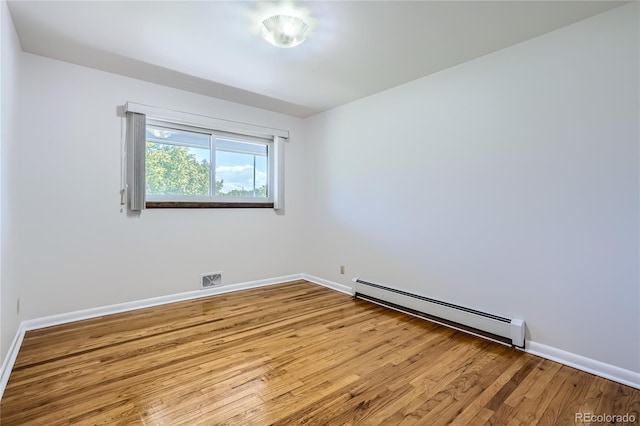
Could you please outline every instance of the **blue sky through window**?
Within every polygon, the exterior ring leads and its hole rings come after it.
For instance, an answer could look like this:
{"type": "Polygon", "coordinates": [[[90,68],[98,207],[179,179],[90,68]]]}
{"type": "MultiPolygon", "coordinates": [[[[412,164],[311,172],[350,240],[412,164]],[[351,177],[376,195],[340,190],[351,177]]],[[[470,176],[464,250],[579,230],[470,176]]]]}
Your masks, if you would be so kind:
{"type": "MultiPolygon", "coordinates": [[[[267,185],[267,158],[262,156],[254,156],[249,154],[238,153],[225,151],[217,151],[216,156],[216,180],[224,179],[224,185],[221,193],[227,193],[232,190],[254,190],[254,172],[253,165],[255,157],[255,188],[259,188],[263,186],[267,185]]],[[[194,154],[200,163],[203,159],[209,164],[209,151],[203,149],[189,148],[189,151],[194,154]]]]}
{"type": "Polygon", "coordinates": [[[224,185],[221,192],[226,193],[231,190],[249,190],[258,189],[267,184],[267,166],[266,157],[258,156],[247,154],[221,151],[217,151],[216,156],[216,180],[224,180],[224,185]]]}
{"type": "MultiPolygon", "coordinates": [[[[266,145],[247,142],[236,141],[232,139],[217,138],[216,143],[218,148],[216,152],[216,181],[225,180],[221,193],[225,194],[234,190],[250,191],[267,185],[268,170],[267,159],[267,149],[266,145]]],[[[194,155],[198,162],[205,161],[208,165],[210,162],[210,154],[209,150],[210,134],[167,128],[161,126],[149,125],[146,130],[146,137],[148,142],[155,142],[164,144],[184,146],[194,155]]]]}

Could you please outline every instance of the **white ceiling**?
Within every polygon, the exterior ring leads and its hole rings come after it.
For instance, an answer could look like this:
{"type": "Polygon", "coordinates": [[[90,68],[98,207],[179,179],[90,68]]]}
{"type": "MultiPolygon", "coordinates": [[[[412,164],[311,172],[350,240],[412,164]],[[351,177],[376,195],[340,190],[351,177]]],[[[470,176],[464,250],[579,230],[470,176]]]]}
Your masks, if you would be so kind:
{"type": "Polygon", "coordinates": [[[304,117],[416,79],[570,24],[626,3],[613,1],[298,1],[295,6],[312,17],[315,27],[313,36],[300,46],[290,49],[279,49],[264,42],[256,32],[258,18],[266,15],[279,4],[269,2],[235,1],[8,1],[9,8],[24,51],[186,90],[288,114],[304,117]]]}

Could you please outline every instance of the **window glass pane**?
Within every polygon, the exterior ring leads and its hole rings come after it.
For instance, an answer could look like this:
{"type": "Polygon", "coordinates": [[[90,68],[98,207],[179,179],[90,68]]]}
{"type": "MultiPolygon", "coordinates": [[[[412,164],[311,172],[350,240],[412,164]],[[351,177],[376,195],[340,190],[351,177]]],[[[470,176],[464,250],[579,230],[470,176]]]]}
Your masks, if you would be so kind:
{"type": "Polygon", "coordinates": [[[267,153],[267,148],[266,144],[251,143],[235,141],[226,139],[216,138],[216,151],[223,151],[240,153],[244,153],[253,155],[264,156],[266,157],[267,153]]]}
{"type": "Polygon", "coordinates": [[[216,195],[235,197],[268,198],[268,174],[267,145],[228,140],[229,139],[216,139],[216,195]]]}
{"type": "Polygon", "coordinates": [[[192,196],[205,197],[210,195],[210,177],[211,169],[210,162],[209,135],[197,133],[151,126],[147,126],[146,161],[146,189],[148,195],[163,195],[187,197],[192,196]]]}
{"type": "Polygon", "coordinates": [[[209,149],[210,145],[210,138],[209,134],[185,131],[168,128],[160,126],[148,125],[146,128],[146,138],[147,142],[153,142],[167,144],[171,144],[199,148],[209,149]]]}

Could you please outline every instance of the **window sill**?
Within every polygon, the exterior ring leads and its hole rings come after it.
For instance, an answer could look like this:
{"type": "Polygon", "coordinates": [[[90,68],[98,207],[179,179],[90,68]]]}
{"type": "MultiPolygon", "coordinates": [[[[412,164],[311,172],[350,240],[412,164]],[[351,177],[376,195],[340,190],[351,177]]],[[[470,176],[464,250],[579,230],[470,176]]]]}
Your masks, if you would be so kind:
{"type": "Polygon", "coordinates": [[[255,203],[251,202],[186,202],[164,201],[155,201],[153,202],[146,202],[145,206],[147,209],[162,208],[274,208],[274,202],[259,202],[255,203]]]}

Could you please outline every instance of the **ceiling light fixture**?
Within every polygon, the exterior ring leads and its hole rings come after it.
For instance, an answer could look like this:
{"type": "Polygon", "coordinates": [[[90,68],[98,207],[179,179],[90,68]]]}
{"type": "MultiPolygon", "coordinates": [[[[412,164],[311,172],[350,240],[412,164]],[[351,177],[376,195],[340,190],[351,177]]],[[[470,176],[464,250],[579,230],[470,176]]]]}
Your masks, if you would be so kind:
{"type": "Polygon", "coordinates": [[[283,48],[288,48],[296,46],[304,42],[309,32],[310,26],[303,20],[294,16],[280,14],[272,16],[262,21],[261,34],[264,39],[275,46],[283,48]]]}

